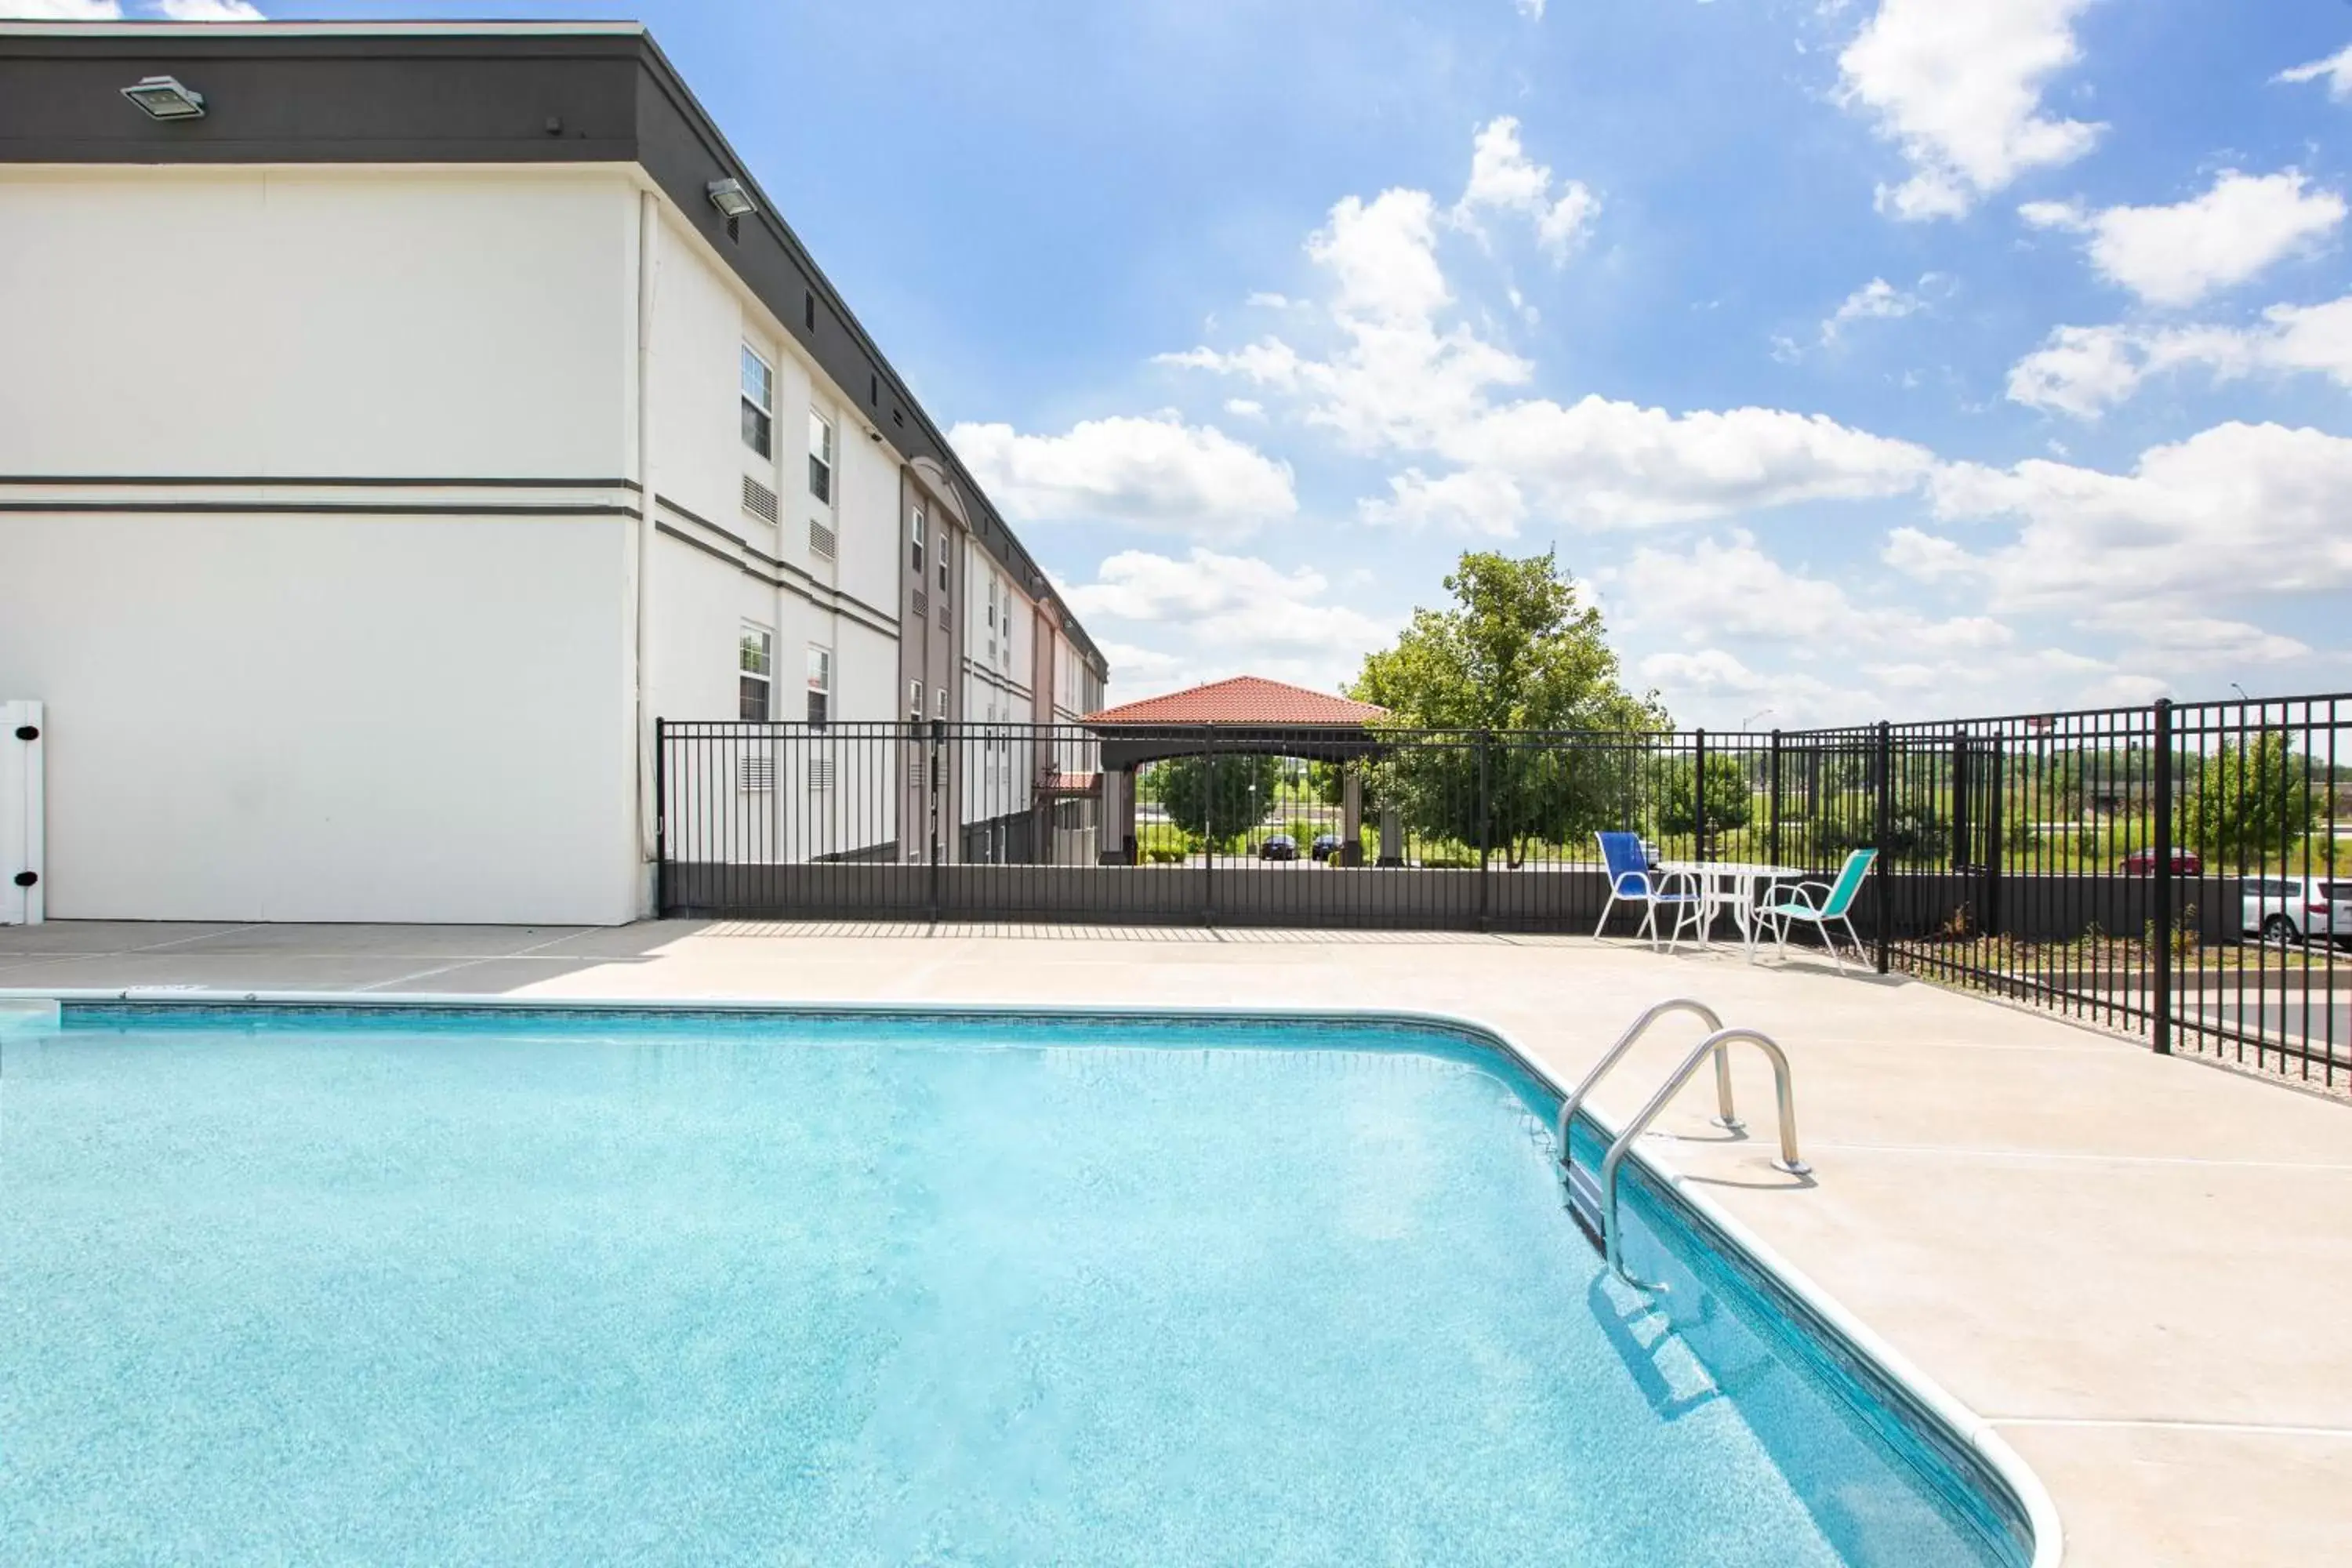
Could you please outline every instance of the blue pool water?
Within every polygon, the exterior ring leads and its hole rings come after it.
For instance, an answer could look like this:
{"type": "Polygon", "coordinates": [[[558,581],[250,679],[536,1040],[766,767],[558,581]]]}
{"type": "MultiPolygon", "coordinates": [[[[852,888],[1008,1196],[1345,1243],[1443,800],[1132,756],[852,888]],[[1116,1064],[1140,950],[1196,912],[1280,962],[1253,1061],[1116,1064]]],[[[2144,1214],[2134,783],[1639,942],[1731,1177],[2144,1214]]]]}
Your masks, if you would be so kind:
{"type": "Polygon", "coordinates": [[[0,1549],[17,1562],[1036,1563],[1991,1564],[2022,1560],[2006,1517],[1641,1187],[1629,1193],[1629,1263],[1676,1289],[1651,1300],[1616,1286],[1563,1209],[1543,1126],[1551,1102],[1508,1058],[1463,1038],[1392,1026],[718,1015],[241,1012],[74,1009],[60,1033],[0,1035],[0,1549]]]}

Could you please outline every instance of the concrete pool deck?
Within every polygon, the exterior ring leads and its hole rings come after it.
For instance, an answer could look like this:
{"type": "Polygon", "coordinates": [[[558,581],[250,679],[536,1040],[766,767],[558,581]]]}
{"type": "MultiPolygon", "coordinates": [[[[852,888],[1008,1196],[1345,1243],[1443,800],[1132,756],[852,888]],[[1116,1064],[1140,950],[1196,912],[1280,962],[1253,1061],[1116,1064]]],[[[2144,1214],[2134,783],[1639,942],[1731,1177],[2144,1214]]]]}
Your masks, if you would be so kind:
{"type": "MultiPolygon", "coordinates": [[[[1647,1146],[2000,1431],[2047,1483],[2063,1520],[2069,1565],[2309,1564],[2352,1556],[2352,1107],[1924,984],[1833,973],[1825,963],[1748,966],[1729,952],[1667,954],[1587,939],[1426,933],[756,924],[673,921],[610,930],[58,923],[0,930],[0,989],[287,990],[606,997],[1403,1008],[1456,1015],[1493,1026],[1571,1080],[1650,1002],[1686,994],[1777,1037],[1790,1056],[1810,1184],[1771,1167],[1770,1079],[1759,1054],[1735,1058],[1747,1140],[1714,1129],[1708,1074],[1686,1089],[1647,1146]]],[[[1605,1115],[1629,1115],[1696,1037],[1695,1024],[1663,1022],[1593,1096],[1605,1115]]]]}

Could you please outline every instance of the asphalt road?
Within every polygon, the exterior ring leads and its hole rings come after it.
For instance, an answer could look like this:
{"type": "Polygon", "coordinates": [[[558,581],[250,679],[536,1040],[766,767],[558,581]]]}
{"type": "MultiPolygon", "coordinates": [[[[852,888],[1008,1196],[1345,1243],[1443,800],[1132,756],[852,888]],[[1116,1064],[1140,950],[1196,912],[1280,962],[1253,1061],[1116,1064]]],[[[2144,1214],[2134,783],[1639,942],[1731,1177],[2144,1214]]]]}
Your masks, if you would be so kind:
{"type": "Polygon", "coordinates": [[[2352,1065],[2352,990],[2312,990],[2307,998],[2297,991],[2249,990],[2242,996],[2228,993],[2206,994],[2192,1006],[2181,1007],[2183,1023],[2204,1022],[2259,1037],[2264,1044],[2282,1044],[2319,1051],[2323,1042],[2337,1061],[2352,1065]]]}

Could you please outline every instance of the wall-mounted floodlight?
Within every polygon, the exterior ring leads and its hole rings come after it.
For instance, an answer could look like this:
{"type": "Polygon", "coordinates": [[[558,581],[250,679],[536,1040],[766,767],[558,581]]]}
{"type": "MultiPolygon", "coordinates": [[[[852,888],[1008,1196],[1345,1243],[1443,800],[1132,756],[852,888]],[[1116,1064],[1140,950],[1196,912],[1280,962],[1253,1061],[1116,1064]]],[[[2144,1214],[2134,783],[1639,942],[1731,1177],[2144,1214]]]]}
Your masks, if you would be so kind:
{"type": "Polygon", "coordinates": [[[757,205],[738,179],[727,178],[709,183],[706,193],[713,205],[728,218],[736,220],[758,211],[757,205]]]}
{"type": "Polygon", "coordinates": [[[204,96],[168,75],[149,76],[121,89],[121,94],[152,118],[160,121],[185,121],[204,117],[205,110],[204,96]]]}

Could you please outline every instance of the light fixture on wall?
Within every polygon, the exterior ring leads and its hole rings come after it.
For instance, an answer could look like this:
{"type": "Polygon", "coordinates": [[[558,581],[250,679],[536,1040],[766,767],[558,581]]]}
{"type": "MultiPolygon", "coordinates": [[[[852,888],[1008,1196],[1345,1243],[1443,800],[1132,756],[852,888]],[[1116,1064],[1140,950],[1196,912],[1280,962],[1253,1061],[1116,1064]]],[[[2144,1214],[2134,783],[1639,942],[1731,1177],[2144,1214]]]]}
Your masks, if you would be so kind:
{"type": "Polygon", "coordinates": [[[709,183],[706,187],[709,199],[720,213],[730,219],[738,219],[758,212],[757,205],[738,179],[725,178],[709,183]]]}
{"type": "Polygon", "coordinates": [[[868,426],[866,431],[867,437],[872,441],[878,444],[884,439],[878,428],[868,426]]]}
{"type": "Polygon", "coordinates": [[[182,121],[201,118],[206,113],[204,96],[168,75],[148,76],[121,89],[121,94],[152,118],[160,121],[182,121]]]}

